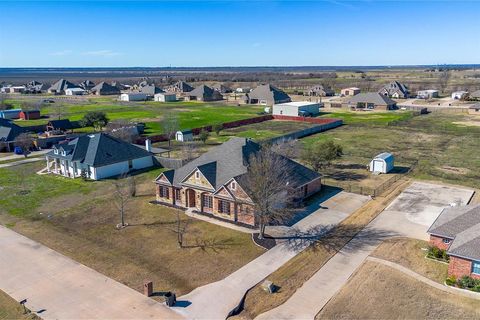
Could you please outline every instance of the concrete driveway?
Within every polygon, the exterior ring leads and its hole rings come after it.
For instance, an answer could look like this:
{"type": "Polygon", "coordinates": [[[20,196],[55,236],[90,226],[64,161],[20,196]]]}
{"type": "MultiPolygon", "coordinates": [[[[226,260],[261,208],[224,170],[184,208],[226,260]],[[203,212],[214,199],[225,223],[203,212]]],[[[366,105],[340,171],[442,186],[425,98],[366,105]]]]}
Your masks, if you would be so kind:
{"type": "Polygon", "coordinates": [[[181,319],[179,315],[167,307],[141,294],[134,290],[56,252],[7,228],[0,226],[0,289],[18,301],[27,299],[26,306],[44,319],[181,319]]]}
{"type": "Polygon", "coordinates": [[[283,230],[284,234],[291,237],[278,244],[273,248],[227,277],[223,280],[200,287],[188,294],[179,298],[179,306],[173,309],[188,319],[225,319],[233,309],[237,307],[247,291],[307,247],[313,241],[329,230],[363,205],[370,198],[364,196],[343,192],[326,195],[306,208],[303,218],[291,227],[283,230]]]}
{"type": "Polygon", "coordinates": [[[445,207],[455,202],[468,203],[473,195],[473,190],[419,182],[414,182],[404,191],[374,220],[333,257],[311,278],[298,289],[290,299],[278,307],[260,315],[257,319],[312,319],[345,284],[354,272],[375,249],[384,240],[392,237],[403,236],[421,239],[427,239],[426,231],[431,224],[445,207]]]}

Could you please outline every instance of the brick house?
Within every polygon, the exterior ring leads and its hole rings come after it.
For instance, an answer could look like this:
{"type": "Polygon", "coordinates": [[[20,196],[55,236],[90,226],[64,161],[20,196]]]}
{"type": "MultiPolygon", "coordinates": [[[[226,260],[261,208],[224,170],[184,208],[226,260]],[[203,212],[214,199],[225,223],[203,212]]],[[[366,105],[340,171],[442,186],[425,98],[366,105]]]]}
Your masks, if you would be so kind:
{"type": "Polygon", "coordinates": [[[465,275],[480,279],[480,205],[470,205],[459,207],[451,207],[444,209],[428,230],[431,245],[447,251],[450,258],[448,272],[449,276],[453,276],[459,278],[465,275]]]}
{"type": "MultiPolygon", "coordinates": [[[[197,212],[230,222],[254,227],[257,225],[254,213],[255,205],[248,195],[242,178],[248,171],[248,161],[250,157],[260,150],[261,146],[247,138],[233,138],[221,145],[212,149],[179,169],[167,171],[159,175],[155,181],[156,185],[156,197],[157,203],[175,206],[183,208],[192,208],[197,212]]],[[[296,193],[299,200],[308,197],[321,189],[321,180],[319,174],[292,160],[287,159],[288,172],[292,172],[292,181],[289,181],[289,185],[296,193]]]]}

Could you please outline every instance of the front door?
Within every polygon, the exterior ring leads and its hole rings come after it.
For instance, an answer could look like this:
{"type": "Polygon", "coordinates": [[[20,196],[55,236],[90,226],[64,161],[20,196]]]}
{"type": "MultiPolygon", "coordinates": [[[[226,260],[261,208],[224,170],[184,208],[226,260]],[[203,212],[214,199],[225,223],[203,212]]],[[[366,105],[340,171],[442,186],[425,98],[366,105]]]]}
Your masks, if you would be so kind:
{"type": "Polygon", "coordinates": [[[188,189],[187,191],[188,207],[193,207],[197,206],[195,204],[196,197],[195,199],[195,191],[191,189],[188,189]]]}

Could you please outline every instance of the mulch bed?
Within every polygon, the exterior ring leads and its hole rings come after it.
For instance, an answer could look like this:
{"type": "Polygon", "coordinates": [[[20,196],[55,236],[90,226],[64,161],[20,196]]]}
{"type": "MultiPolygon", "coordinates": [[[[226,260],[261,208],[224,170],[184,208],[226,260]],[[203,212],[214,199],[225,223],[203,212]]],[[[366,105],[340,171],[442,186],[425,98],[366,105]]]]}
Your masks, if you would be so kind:
{"type": "Polygon", "coordinates": [[[259,233],[253,233],[252,236],[252,240],[259,246],[264,248],[268,250],[273,248],[276,244],[276,240],[272,237],[266,234],[265,235],[263,239],[259,239],[259,233]]]}

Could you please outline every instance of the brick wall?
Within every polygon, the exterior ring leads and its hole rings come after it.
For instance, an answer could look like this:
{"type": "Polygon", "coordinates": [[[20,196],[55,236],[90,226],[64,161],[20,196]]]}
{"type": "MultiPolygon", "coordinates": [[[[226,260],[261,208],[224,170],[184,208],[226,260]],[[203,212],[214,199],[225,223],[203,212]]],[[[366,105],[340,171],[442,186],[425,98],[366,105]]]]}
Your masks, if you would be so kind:
{"type": "Polygon", "coordinates": [[[237,207],[237,221],[246,224],[250,225],[255,226],[255,217],[253,213],[254,211],[254,207],[250,205],[246,204],[238,204],[237,207]]]}
{"type": "Polygon", "coordinates": [[[318,179],[313,181],[307,185],[307,195],[304,197],[308,197],[316,193],[321,190],[322,183],[320,178],[318,179]]]}
{"type": "Polygon", "coordinates": [[[430,245],[438,248],[443,250],[447,250],[450,244],[447,244],[443,242],[443,238],[438,236],[430,235],[430,239],[429,241],[430,245]]]}
{"type": "MultiPolygon", "coordinates": [[[[450,276],[454,276],[458,279],[465,275],[470,276],[471,276],[471,268],[473,263],[469,260],[452,256],[451,255],[450,259],[448,271],[448,275],[450,276]]],[[[478,279],[478,276],[474,275],[472,275],[473,276],[477,277],[478,279]]]]}

